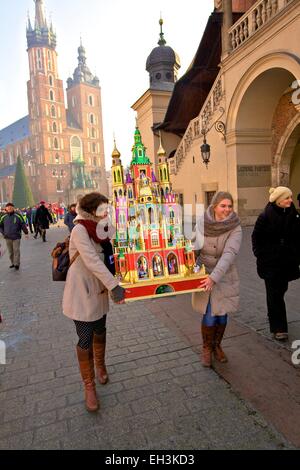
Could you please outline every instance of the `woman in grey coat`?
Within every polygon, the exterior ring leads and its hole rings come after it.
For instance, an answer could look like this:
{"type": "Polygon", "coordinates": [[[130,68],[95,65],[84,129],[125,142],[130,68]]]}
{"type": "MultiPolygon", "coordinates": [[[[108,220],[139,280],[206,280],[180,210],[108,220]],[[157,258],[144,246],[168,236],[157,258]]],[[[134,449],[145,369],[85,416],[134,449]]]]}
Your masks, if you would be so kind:
{"type": "Polygon", "coordinates": [[[125,291],[119,284],[118,280],[113,274],[111,265],[105,260],[111,261],[112,247],[109,239],[110,235],[110,228],[107,222],[108,199],[104,196],[97,192],[88,194],[81,199],[76,209],[78,214],[74,221],[75,226],[71,233],[69,249],[70,261],[74,260],[70,266],[67,276],[63,299],[63,313],[74,321],[79,340],[77,346],[77,354],[79,366],[85,389],[85,395],[86,407],[88,411],[96,411],[99,407],[95,386],[95,369],[98,381],[102,384],[107,384],[108,376],[105,364],[106,330],[106,315],[109,309],[108,291],[114,303],[124,303],[125,291]],[[104,222],[106,224],[103,231],[102,226],[104,222]]]}
{"type": "Polygon", "coordinates": [[[203,314],[202,327],[203,346],[202,357],[202,365],[210,368],[212,364],[212,353],[216,360],[227,363],[227,358],[221,347],[221,343],[227,323],[227,314],[235,312],[238,308],[239,296],[239,276],[234,262],[241,246],[242,232],[240,221],[237,215],[233,210],[233,198],[229,192],[218,192],[214,197],[210,205],[197,225],[197,239],[201,238],[203,246],[197,259],[197,264],[205,266],[208,276],[204,284],[205,292],[193,293],[192,300],[193,309],[203,314]]]}

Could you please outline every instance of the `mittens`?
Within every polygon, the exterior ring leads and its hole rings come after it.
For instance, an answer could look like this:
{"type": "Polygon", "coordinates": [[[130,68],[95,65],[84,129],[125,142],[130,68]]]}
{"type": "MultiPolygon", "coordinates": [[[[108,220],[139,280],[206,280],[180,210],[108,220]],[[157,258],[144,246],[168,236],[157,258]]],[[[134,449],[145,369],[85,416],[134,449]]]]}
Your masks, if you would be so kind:
{"type": "Polygon", "coordinates": [[[111,294],[112,301],[116,303],[122,301],[125,297],[125,289],[119,285],[112,289],[111,294]]]}

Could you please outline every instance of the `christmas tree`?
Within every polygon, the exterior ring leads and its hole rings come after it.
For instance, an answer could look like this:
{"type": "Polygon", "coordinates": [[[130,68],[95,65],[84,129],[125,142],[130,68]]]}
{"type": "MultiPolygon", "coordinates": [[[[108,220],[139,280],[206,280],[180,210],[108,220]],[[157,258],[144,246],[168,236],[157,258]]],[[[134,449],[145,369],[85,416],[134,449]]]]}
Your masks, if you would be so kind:
{"type": "Polygon", "coordinates": [[[13,203],[17,208],[21,208],[30,207],[34,205],[33,195],[26,176],[24,169],[23,163],[21,160],[20,155],[17,160],[17,164],[16,168],[14,185],[13,198],[13,203]]]}

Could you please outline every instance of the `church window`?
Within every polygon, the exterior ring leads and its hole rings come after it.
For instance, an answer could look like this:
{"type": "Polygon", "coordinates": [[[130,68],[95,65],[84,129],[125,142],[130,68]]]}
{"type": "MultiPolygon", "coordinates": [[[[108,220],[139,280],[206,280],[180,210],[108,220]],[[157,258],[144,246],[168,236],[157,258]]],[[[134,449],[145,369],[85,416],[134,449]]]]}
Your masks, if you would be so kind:
{"type": "Polygon", "coordinates": [[[57,182],[57,191],[60,192],[62,191],[62,183],[60,179],[58,179],[57,182]]]}
{"type": "Polygon", "coordinates": [[[96,153],[96,145],[94,142],[92,145],[92,149],[93,153],[96,153]]]}
{"type": "Polygon", "coordinates": [[[159,240],[157,232],[155,232],[151,234],[151,241],[152,247],[156,247],[159,246],[159,240]]]}
{"type": "Polygon", "coordinates": [[[95,119],[93,114],[90,114],[90,122],[91,124],[95,124],[95,119]]]}
{"type": "Polygon", "coordinates": [[[39,49],[37,49],[37,65],[38,69],[42,69],[41,53],[41,50],[39,49]]]}
{"type": "Polygon", "coordinates": [[[156,73],[155,77],[156,77],[157,80],[160,80],[161,78],[161,73],[156,73]]]}
{"type": "Polygon", "coordinates": [[[54,101],[54,94],[53,90],[50,90],[49,97],[50,97],[50,101],[54,101]]]}
{"type": "Polygon", "coordinates": [[[166,195],[170,194],[169,193],[169,188],[167,186],[166,191],[166,195]]]}
{"type": "Polygon", "coordinates": [[[118,170],[118,182],[121,182],[121,177],[120,170],[118,170]]]}
{"type": "Polygon", "coordinates": [[[78,161],[82,160],[82,146],[81,139],[77,136],[73,136],[71,139],[71,153],[72,161],[78,161]]]}
{"type": "Polygon", "coordinates": [[[57,170],[53,170],[52,172],[52,176],[55,177],[57,176],[57,170]]]}
{"type": "Polygon", "coordinates": [[[97,166],[97,158],[95,157],[93,158],[94,166],[97,166]]]}
{"type": "Polygon", "coordinates": [[[114,181],[116,184],[116,173],[114,171],[114,181]]]}
{"type": "Polygon", "coordinates": [[[159,172],[160,170],[160,179],[162,182],[163,176],[162,175],[162,171],[160,168],[159,172]]]}
{"type": "Polygon", "coordinates": [[[149,223],[152,224],[155,222],[154,216],[154,212],[152,207],[151,206],[148,210],[149,223]]]}
{"type": "Polygon", "coordinates": [[[56,154],[55,157],[55,162],[56,164],[60,164],[60,158],[58,154],[56,154]]]}
{"type": "Polygon", "coordinates": [[[56,133],[57,131],[57,125],[54,121],[52,128],[53,132],[56,133]]]}
{"type": "Polygon", "coordinates": [[[91,130],[91,134],[92,138],[95,138],[95,130],[93,127],[91,130]]]}
{"type": "Polygon", "coordinates": [[[51,70],[52,66],[51,59],[51,54],[49,50],[47,55],[48,57],[48,70],[51,70]]]}
{"type": "Polygon", "coordinates": [[[166,77],[169,81],[172,77],[172,74],[169,72],[166,73],[166,77]]]}
{"type": "Polygon", "coordinates": [[[52,86],[53,86],[53,79],[52,75],[49,75],[49,85],[52,86]]]}
{"type": "Polygon", "coordinates": [[[167,172],[165,167],[164,169],[164,175],[165,181],[167,178],[167,172]]]}
{"type": "Polygon", "coordinates": [[[114,191],[115,198],[117,199],[118,195],[117,197],[117,191],[114,191]]]}
{"type": "MultiPolygon", "coordinates": [[[[144,224],[146,224],[146,218],[145,214],[144,209],[141,209],[140,212],[140,216],[143,223],[144,224]]],[[[143,200],[142,201],[143,203],[143,200]]]]}
{"type": "Polygon", "coordinates": [[[119,196],[122,196],[122,190],[120,188],[119,192],[119,196]]]}
{"type": "Polygon", "coordinates": [[[51,115],[52,117],[56,117],[56,111],[55,106],[51,106],[51,115]]]}
{"type": "Polygon", "coordinates": [[[55,137],[53,142],[54,144],[54,148],[57,149],[59,148],[58,139],[56,138],[55,137]]]}
{"type": "Polygon", "coordinates": [[[89,95],[88,99],[89,103],[90,106],[94,106],[94,99],[93,95],[89,95]]]}
{"type": "Polygon", "coordinates": [[[139,148],[138,153],[139,157],[142,157],[142,150],[140,149],[139,148]]]}
{"type": "Polygon", "coordinates": [[[74,96],[72,96],[72,107],[75,107],[76,105],[76,97],[74,96]]]}

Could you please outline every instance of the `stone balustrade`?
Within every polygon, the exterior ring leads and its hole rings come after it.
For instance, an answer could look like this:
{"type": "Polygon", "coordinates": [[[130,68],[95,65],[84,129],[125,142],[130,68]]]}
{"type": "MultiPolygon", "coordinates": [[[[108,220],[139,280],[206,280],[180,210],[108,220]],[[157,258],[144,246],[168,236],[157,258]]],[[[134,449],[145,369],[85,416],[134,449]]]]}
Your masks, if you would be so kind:
{"type": "Polygon", "coordinates": [[[230,39],[232,50],[236,50],[246,41],[271,20],[281,11],[295,0],[258,0],[228,31],[230,39]]]}

